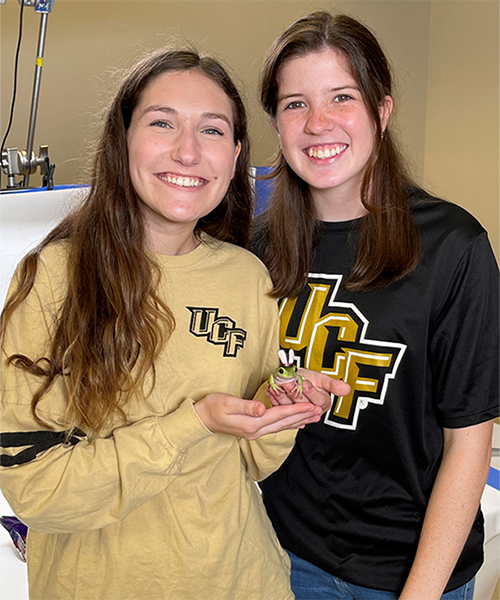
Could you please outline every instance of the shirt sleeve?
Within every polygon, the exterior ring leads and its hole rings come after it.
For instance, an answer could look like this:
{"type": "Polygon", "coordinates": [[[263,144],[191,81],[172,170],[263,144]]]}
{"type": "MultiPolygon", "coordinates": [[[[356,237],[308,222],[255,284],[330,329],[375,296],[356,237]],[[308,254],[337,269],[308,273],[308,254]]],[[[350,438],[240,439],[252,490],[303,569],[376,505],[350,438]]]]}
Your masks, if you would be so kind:
{"type": "MultiPolygon", "coordinates": [[[[164,416],[151,416],[130,424],[122,424],[91,440],[78,430],[68,437],[64,424],[65,392],[62,377],[56,380],[39,405],[41,418],[52,426],[53,430],[41,427],[31,413],[32,394],[40,386],[42,379],[6,362],[7,357],[17,353],[33,358],[43,357],[52,333],[61,295],[57,280],[59,271],[50,273],[40,260],[39,275],[29,296],[15,311],[7,327],[2,358],[0,420],[1,432],[1,480],[2,490],[12,509],[26,525],[41,532],[57,533],[99,529],[117,521],[166,488],[181,472],[187,449],[212,434],[196,415],[192,399],[186,398],[176,410],[164,416]]],[[[155,389],[153,394],[162,392],[155,389]]]]}
{"type": "MultiPolygon", "coordinates": [[[[280,467],[292,449],[297,435],[297,430],[289,430],[278,433],[265,435],[258,439],[249,441],[244,439],[239,439],[240,449],[245,462],[248,474],[256,481],[260,481],[268,476],[280,467]]],[[[261,364],[260,368],[262,384],[253,398],[262,401],[265,396],[265,389],[270,374],[279,364],[278,354],[279,346],[279,319],[277,302],[265,294],[260,302],[259,320],[260,336],[260,348],[261,364]]],[[[267,293],[271,288],[271,283],[269,279],[265,288],[267,293]]]]}
{"type": "Polygon", "coordinates": [[[450,282],[444,284],[448,286],[430,340],[430,368],[433,373],[437,410],[443,426],[449,428],[468,427],[491,419],[499,415],[499,290],[498,267],[485,232],[473,240],[461,258],[450,282]]]}

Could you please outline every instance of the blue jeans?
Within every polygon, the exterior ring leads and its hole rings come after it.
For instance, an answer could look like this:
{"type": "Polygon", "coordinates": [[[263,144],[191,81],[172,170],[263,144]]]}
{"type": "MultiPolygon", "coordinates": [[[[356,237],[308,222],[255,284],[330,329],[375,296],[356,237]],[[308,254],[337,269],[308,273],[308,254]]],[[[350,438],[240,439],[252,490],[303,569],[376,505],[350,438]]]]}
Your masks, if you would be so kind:
{"type": "MultiPolygon", "coordinates": [[[[399,595],[395,593],[358,586],[346,582],[330,574],[288,551],[291,561],[291,586],[297,600],[398,600],[399,595]]],[[[473,579],[463,586],[443,595],[441,600],[472,600],[475,580],[473,579]]]]}

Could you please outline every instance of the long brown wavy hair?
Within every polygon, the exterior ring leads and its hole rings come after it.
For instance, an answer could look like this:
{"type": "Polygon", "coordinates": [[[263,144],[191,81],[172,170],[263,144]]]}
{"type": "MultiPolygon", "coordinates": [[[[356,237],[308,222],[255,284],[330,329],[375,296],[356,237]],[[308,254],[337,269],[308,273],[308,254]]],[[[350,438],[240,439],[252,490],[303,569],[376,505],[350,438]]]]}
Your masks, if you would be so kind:
{"type": "Polygon", "coordinates": [[[32,357],[16,354],[7,358],[10,363],[42,378],[41,386],[32,399],[32,413],[39,424],[50,428],[37,414],[37,405],[58,376],[64,377],[68,396],[66,420],[70,428],[77,427],[91,434],[98,433],[116,412],[124,417],[123,407],[129,393],[143,387],[147,373],[154,370],[154,363],[175,326],[174,316],[156,292],[161,272],[145,249],[145,226],[140,200],[130,180],[126,136],[134,110],[147,86],[161,74],[170,71],[198,70],[217,84],[231,100],[234,125],[234,143],[241,143],[235,174],[221,203],[209,214],[198,221],[196,231],[203,230],[215,238],[242,246],[246,245],[252,211],[252,198],[249,170],[250,151],[245,107],[237,90],[226,70],[217,60],[202,56],[194,49],[163,49],[148,56],[135,65],[124,78],[106,114],[94,157],[89,192],[82,204],[51,231],[43,241],[23,259],[20,265],[18,285],[6,304],[1,316],[1,339],[3,344],[6,327],[12,314],[27,297],[35,283],[40,252],[50,244],[65,240],[69,242],[68,271],[68,288],[47,357],[32,357]]]}
{"type": "MultiPolygon", "coordinates": [[[[373,151],[365,168],[361,190],[361,200],[368,213],[362,224],[356,259],[345,286],[355,292],[386,286],[410,273],[418,263],[420,252],[419,234],[412,217],[407,197],[407,188],[413,184],[407,168],[389,126],[382,132],[379,108],[386,96],[392,96],[392,79],[389,64],[378,42],[370,30],[358,21],[346,15],[333,15],[325,11],[317,11],[291,24],[275,41],[269,50],[262,67],[260,89],[262,106],[273,122],[276,117],[280,69],[291,59],[331,49],[343,56],[359,89],[373,123],[374,135],[373,151]]],[[[276,156],[271,177],[275,179],[272,200],[264,218],[257,219],[252,233],[253,245],[265,238],[267,245],[263,259],[268,267],[274,283],[273,297],[298,296],[306,282],[315,245],[318,239],[318,220],[309,187],[288,165],[280,148],[276,156]]]]}

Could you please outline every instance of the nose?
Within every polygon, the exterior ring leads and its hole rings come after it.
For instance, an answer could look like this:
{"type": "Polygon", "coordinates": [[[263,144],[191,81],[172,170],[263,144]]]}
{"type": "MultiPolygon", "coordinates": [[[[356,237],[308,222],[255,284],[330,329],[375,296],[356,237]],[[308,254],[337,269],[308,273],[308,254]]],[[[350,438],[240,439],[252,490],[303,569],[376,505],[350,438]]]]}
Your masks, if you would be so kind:
{"type": "Polygon", "coordinates": [[[186,127],[180,129],[173,150],[173,159],[177,162],[185,166],[194,165],[198,163],[200,159],[200,152],[199,143],[195,132],[190,128],[186,127]]]}
{"type": "Polygon", "coordinates": [[[333,116],[326,107],[321,105],[319,106],[311,106],[307,116],[307,119],[305,125],[305,131],[310,134],[317,135],[335,128],[335,121],[333,116]]]}

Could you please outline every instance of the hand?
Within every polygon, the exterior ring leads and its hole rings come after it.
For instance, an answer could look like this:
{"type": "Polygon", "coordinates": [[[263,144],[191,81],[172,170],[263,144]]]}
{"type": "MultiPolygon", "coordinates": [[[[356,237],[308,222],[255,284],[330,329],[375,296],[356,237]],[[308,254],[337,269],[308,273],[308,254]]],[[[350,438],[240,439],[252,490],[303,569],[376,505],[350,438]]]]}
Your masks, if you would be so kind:
{"type": "Polygon", "coordinates": [[[298,374],[304,378],[303,384],[302,397],[298,394],[297,386],[293,383],[281,384],[282,391],[275,391],[271,388],[268,389],[268,396],[270,401],[273,406],[283,405],[307,401],[315,405],[320,407],[323,413],[330,409],[332,400],[331,395],[340,396],[346,396],[350,391],[350,386],[346,383],[342,381],[334,379],[325,374],[305,369],[299,369],[298,374]]]}
{"type": "Polygon", "coordinates": [[[319,421],[322,411],[320,407],[308,401],[299,402],[280,406],[274,406],[268,409],[259,401],[246,400],[223,393],[213,393],[206,396],[194,405],[195,410],[202,421],[208,429],[214,433],[223,433],[252,440],[266,434],[279,432],[284,430],[301,428],[310,423],[319,421]]]}

